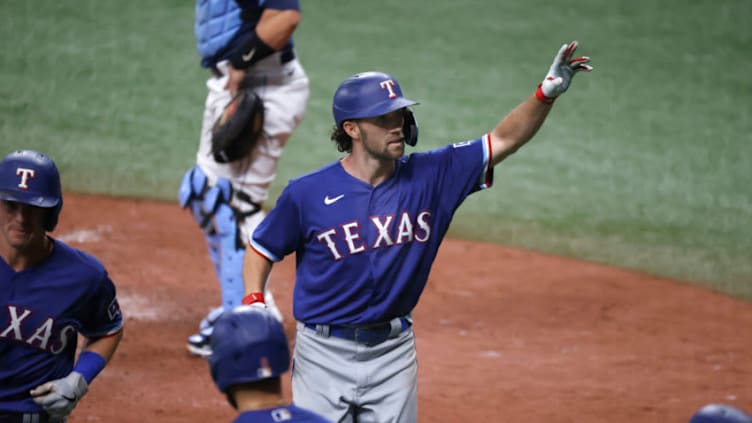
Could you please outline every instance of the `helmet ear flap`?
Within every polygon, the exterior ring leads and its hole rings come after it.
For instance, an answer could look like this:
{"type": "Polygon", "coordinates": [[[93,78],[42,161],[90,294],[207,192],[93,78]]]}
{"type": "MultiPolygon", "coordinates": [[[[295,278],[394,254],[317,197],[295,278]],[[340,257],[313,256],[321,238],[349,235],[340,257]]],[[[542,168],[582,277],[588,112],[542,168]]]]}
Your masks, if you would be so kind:
{"type": "Polygon", "coordinates": [[[45,223],[45,231],[52,232],[56,226],[58,222],[59,215],[61,211],[63,203],[62,197],[56,207],[49,209],[49,213],[47,219],[45,223]]]}
{"type": "Polygon", "coordinates": [[[409,107],[405,107],[403,116],[404,120],[403,127],[403,133],[405,140],[406,144],[414,147],[417,143],[419,130],[418,125],[413,112],[409,107]]]}

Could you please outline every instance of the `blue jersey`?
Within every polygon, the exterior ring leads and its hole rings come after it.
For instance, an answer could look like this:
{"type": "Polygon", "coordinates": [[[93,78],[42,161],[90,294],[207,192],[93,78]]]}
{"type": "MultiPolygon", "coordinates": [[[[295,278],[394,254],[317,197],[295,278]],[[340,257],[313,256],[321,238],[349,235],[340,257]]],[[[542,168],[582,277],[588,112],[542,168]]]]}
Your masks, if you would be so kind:
{"type": "Polygon", "coordinates": [[[0,411],[21,412],[40,412],[41,408],[33,402],[29,394],[30,390],[45,382],[69,375],[73,368],[79,333],[89,337],[99,337],[116,333],[122,327],[122,317],[116,297],[115,287],[103,266],[96,258],[54,239],[54,250],[46,260],[37,266],[17,272],[0,257],[0,357],[0,411]]]}
{"type": "Polygon", "coordinates": [[[294,405],[286,405],[288,406],[260,410],[248,411],[241,413],[232,423],[278,423],[282,422],[297,423],[329,423],[330,421],[308,410],[300,408],[294,405]]]}
{"type": "MultiPolygon", "coordinates": [[[[260,19],[262,13],[265,9],[284,10],[300,10],[299,0],[196,0],[194,32],[197,43],[197,49],[202,59],[201,64],[205,67],[215,67],[218,62],[229,59],[235,49],[248,41],[260,19]]],[[[293,42],[291,37],[289,41],[282,51],[292,52],[293,42]]]]}
{"type": "Polygon", "coordinates": [[[275,206],[252,235],[251,246],[274,263],[290,253],[296,252],[296,279],[293,296],[294,316],[298,321],[320,324],[362,324],[382,322],[410,313],[416,305],[425,285],[438,249],[456,210],[470,193],[491,186],[492,178],[490,135],[475,140],[458,143],[428,152],[411,154],[397,160],[395,171],[391,177],[375,187],[349,175],[338,161],[312,173],[291,181],[282,193],[275,206]]]}

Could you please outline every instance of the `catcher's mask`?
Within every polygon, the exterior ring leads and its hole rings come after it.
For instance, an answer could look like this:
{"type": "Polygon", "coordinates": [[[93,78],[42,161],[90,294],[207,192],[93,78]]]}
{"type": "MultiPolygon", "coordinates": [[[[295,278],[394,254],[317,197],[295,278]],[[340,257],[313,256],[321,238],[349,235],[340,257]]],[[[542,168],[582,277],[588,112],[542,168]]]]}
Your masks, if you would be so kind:
{"type": "Polygon", "coordinates": [[[752,417],[743,411],[735,407],[723,404],[710,404],[703,407],[692,416],[689,423],[752,423],[752,417]]]}
{"type": "Polygon", "coordinates": [[[45,231],[54,231],[63,204],[61,183],[58,169],[52,159],[42,153],[31,150],[17,150],[7,155],[0,163],[0,200],[11,201],[38,207],[51,209],[44,226],[45,231]]]}
{"type": "Polygon", "coordinates": [[[418,103],[403,96],[400,86],[396,79],[387,73],[371,71],[353,75],[340,84],[334,95],[333,102],[333,115],[337,127],[341,127],[345,120],[368,118],[383,115],[399,109],[404,109],[404,122],[403,131],[406,144],[416,146],[418,135],[418,126],[413,113],[409,107],[418,103]]]}
{"type": "Polygon", "coordinates": [[[280,376],[289,369],[290,354],[286,336],[282,326],[269,311],[256,306],[240,306],[230,311],[226,311],[215,321],[210,339],[212,352],[208,359],[213,380],[220,391],[225,392],[232,385],[257,381],[280,376]]]}

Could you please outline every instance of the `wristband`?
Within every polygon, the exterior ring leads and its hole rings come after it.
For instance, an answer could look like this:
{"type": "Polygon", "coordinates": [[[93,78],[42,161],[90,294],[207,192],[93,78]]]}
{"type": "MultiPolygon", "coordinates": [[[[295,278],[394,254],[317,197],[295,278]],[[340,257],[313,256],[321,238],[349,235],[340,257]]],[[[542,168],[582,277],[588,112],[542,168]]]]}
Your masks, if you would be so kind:
{"type": "Polygon", "coordinates": [[[246,69],[260,60],[270,55],[276,51],[274,50],[258,37],[254,30],[250,35],[250,37],[237,48],[235,50],[229,59],[235,69],[246,69]]]}
{"type": "Polygon", "coordinates": [[[106,360],[100,354],[89,351],[82,351],[80,354],[73,370],[81,374],[88,384],[102,371],[106,364],[106,360]]]}
{"type": "Polygon", "coordinates": [[[259,292],[254,292],[245,296],[242,300],[242,304],[247,305],[249,305],[255,303],[260,303],[265,304],[263,293],[259,292]]]}
{"type": "Polygon", "coordinates": [[[552,104],[554,101],[556,97],[551,98],[546,96],[545,95],[542,90],[542,84],[543,83],[539,84],[535,92],[535,97],[541,102],[545,104],[552,104]]]}

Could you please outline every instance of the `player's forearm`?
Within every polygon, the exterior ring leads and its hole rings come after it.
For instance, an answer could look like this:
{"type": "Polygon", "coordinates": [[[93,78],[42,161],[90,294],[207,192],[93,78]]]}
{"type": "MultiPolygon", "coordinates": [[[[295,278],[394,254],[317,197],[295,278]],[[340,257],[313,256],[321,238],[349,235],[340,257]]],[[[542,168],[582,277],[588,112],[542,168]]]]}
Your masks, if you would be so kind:
{"type": "Polygon", "coordinates": [[[551,104],[545,104],[540,101],[533,95],[532,95],[512,110],[496,127],[491,133],[492,147],[492,165],[495,165],[516,151],[523,145],[529,141],[537,132],[545,120],[551,108],[551,104]]]}
{"type": "Polygon", "coordinates": [[[82,350],[96,353],[103,357],[108,362],[114,354],[123,336],[123,328],[119,331],[112,335],[96,338],[85,338],[82,350]]]}
{"type": "Polygon", "coordinates": [[[296,10],[276,10],[268,9],[263,12],[261,19],[257,25],[255,30],[258,37],[274,50],[278,50],[282,49],[292,36],[301,18],[300,12],[296,10]]]}
{"type": "Polygon", "coordinates": [[[264,292],[266,282],[271,271],[273,263],[249,247],[245,254],[244,271],[244,291],[246,295],[256,292],[264,292]]]}

